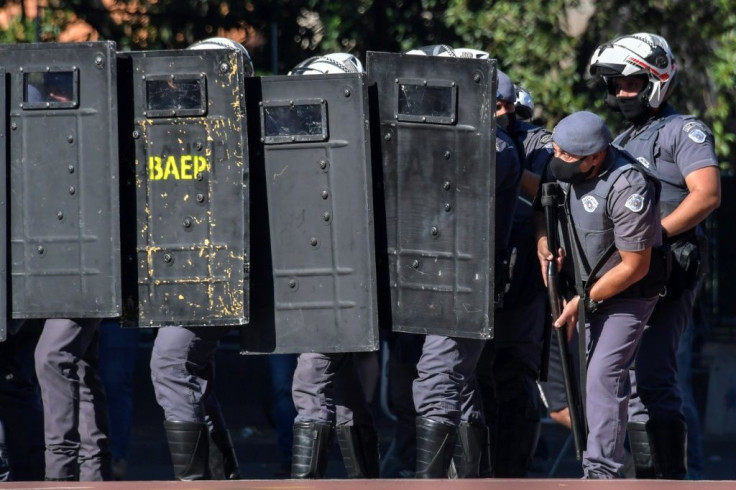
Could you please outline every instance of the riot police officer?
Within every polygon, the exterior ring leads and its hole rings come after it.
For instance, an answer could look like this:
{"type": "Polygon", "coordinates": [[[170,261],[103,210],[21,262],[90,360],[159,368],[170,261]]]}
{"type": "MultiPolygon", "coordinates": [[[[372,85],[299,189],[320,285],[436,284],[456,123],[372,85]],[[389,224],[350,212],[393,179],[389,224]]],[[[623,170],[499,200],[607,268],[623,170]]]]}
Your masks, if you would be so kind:
{"type": "MultiPolygon", "coordinates": [[[[214,393],[215,362],[214,355],[221,339],[230,331],[232,327],[190,327],[168,326],[158,329],[152,351],[150,364],[152,381],[157,402],[164,411],[164,422],[176,478],[180,480],[224,479],[240,479],[240,473],[234,448],[218,401],[214,393]]],[[[229,39],[215,37],[194,44],[187,49],[222,49],[241,50],[244,55],[245,76],[253,76],[253,67],[246,49],[240,44],[229,39]]]]}
{"type": "Polygon", "coordinates": [[[11,320],[9,324],[7,340],[0,342],[0,481],[36,481],[44,479],[44,452],[43,409],[35,378],[33,353],[40,332],[31,328],[19,328],[22,320],[11,320]]]}
{"type": "Polygon", "coordinates": [[[45,321],[35,352],[35,367],[43,402],[46,451],[46,480],[75,480],[90,481],[111,479],[111,455],[109,449],[107,404],[102,383],[98,374],[98,319],[49,319],[45,321]]]}
{"type": "MultiPolygon", "coordinates": [[[[480,476],[481,461],[488,450],[488,431],[485,422],[480,392],[475,372],[485,341],[483,340],[428,334],[425,339],[421,356],[417,365],[418,376],[413,385],[413,397],[418,416],[416,421],[417,445],[416,478],[442,478],[447,476],[451,461],[455,463],[458,477],[472,478],[480,476]]],[[[518,153],[511,138],[503,131],[498,131],[496,139],[496,190],[495,243],[496,250],[506,250],[511,226],[511,221],[518,197],[522,168],[518,153]]],[[[418,54],[449,56],[489,57],[487,53],[474,50],[456,50],[442,45],[413,50],[418,54]]],[[[509,95],[498,93],[497,98],[504,99],[513,96],[513,83],[509,95]]],[[[499,91],[509,87],[499,84],[499,91]]]]}
{"type": "MultiPolygon", "coordinates": [[[[375,353],[365,352],[361,353],[303,353],[299,355],[293,379],[292,396],[297,412],[293,427],[292,478],[323,478],[326,470],[327,455],[336,432],[348,478],[378,478],[379,472],[378,437],[364,391],[360,373],[364,364],[370,362],[375,353]]],[[[333,53],[310,58],[300,63],[292,69],[289,75],[308,75],[338,73],[364,73],[363,64],[354,56],[347,53],[333,53]]]]}
{"type": "MultiPolygon", "coordinates": [[[[605,479],[616,477],[625,460],[624,442],[627,403],[630,393],[629,368],[634,359],[645,324],[654,308],[663,282],[662,265],[652,250],[661,243],[656,181],[648,177],[631,157],[610,145],[611,135],[604,122],[594,113],[582,111],[563,118],[553,130],[554,157],[550,162],[550,171],[559,183],[565,196],[563,233],[564,251],[562,263],[580,286],[578,295],[568,299],[561,314],[554,324],[557,329],[566,324],[569,332],[575,328],[582,306],[588,335],[587,401],[586,412],[589,429],[587,448],[583,456],[583,467],[586,478],[605,479]]],[[[538,256],[545,272],[553,256],[547,248],[547,237],[543,227],[538,227],[538,256]]]]}
{"type": "Polygon", "coordinates": [[[512,224],[509,245],[516,255],[509,290],[504,294],[503,306],[495,312],[496,329],[494,339],[487,344],[477,370],[478,379],[481,383],[487,420],[491,431],[492,472],[495,477],[525,477],[531,462],[540,431],[540,415],[541,401],[536,383],[541,364],[544,329],[547,307],[546,292],[536,266],[536,248],[531,220],[531,199],[536,195],[539,179],[552,155],[551,135],[549,131],[516,118],[516,102],[519,91],[506,74],[498,72],[499,87],[496,105],[497,124],[512,137],[524,167],[522,190],[512,224]]]}
{"type": "Polygon", "coordinates": [[[642,340],[635,367],[637,397],[630,408],[630,433],[638,477],[681,478],[686,477],[686,425],[681,411],[682,399],[677,381],[676,353],[680,337],[691,317],[697,287],[699,262],[704,259],[696,235],[696,228],[720,203],[720,180],[712,132],[703,122],[694,117],[679,114],[667,101],[675,85],[677,73],[677,64],[667,41],[660,36],[648,33],[638,33],[617,38],[598,47],[591,59],[590,70],[593,75],[602,76],[608,88],[607,102],[620,111],[631,124],[614,142],[629,152],[658,177],[662,184],[662,230],[673,254],[673,267],[666,293],[652,315],[642,340]]]}

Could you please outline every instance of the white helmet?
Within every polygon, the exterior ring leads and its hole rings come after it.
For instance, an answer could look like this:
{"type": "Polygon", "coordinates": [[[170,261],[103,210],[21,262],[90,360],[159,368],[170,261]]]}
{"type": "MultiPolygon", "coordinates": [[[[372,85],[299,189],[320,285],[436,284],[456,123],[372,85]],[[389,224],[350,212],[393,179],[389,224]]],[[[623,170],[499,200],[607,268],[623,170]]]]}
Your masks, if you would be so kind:
{"type": "Polygon", "coordinates": [[[295,66],[287,75],[332,74],[337,73],[364,73],[364,69],[362,64],[358,58],[351,54],[341,52],[337,52],[321,56],[315,56],[303,61],[295,66]]]}
{"type": "Polygon", "coordinates": [[[471,48],[455,48],[454,51],[456,56],[462,58],[485,59],[489,59],[491,55],[487,52],[471,48]]]}
{"type": "Polygon", "coordinates": [[[407,51],[406,54],[414,55],[431,56],[439,56],[456,57],[455,50],[449,46],[442,44],[432,45],[424,46],[414,49],[407,51]]]}
{"type": "Polygon", "coordinates": [[[465,58],[484,59],[489,59],[490,57],[489,53],[480,50],[469,48],[453,48],[447,45],[441,44],[436,45],[430,45],[410,50],[405,54],[418,55],[465,58]]]}
{"type": "Polygon", "coordinates": [[[530,93],[519,85],[515,85],[516,96],[515,107],[515,112],[520,119],[527,120],[532,118],[534,114],[534,102],[530,93]]]}
{"type": "Polygon", "coordinates": [[[649,107],[655,109],[661,106],[674,88],[677,70],[677,65],[673,54],[666,40],[658,35],[647,33],[638,33],[620,37],[598,47],[591,58],[590,67],[590,73],[594,76],[602,76],[608,86],[608,92],[615,96],[615,88],[612,83],[612,78],[620,76],[646,76],[648,83],[638,96],[649,107]]]}
{"type": "Polygon", "coordinates": [[[254,70],[252,60],[246,48],[240,43],[228,38],[222,37],[211,37],[195,43],[186,48],[192,50],[219,49],[228,49],[242,52],[244,60],[244,69],[246,76],[254,76],[254,70]]]}

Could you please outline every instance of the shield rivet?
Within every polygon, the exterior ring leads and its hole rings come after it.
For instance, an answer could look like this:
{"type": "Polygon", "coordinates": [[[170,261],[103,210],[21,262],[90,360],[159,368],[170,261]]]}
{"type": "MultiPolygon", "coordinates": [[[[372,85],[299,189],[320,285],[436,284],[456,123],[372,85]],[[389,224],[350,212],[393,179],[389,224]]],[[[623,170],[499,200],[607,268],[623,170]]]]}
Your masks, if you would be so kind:
{"type": "Polygon", "coordinates": [[[415,269],[419,269],[421,265],[421,261],[418,259],[414,259],[412,262],[411,267],[415,269]]]}
{"type": "Polygon", "coordinates": [[[196,179],[196,180],[200,181],[203,181],[204,174],[205,173],[201,172],[197,174],[196,179]]]}
{"type": "Polygon", "coordinates": [[[221,63],[219,68],[221,72],[222,73],[226,73],[230,68],[228,63],[222,62],[224,63],[221,63]]]}
{"type": "Polygon", "coordinates": [[[205,199],[203,194],[197,194],[196,197],[197,202],[202,203],[203,203],[205,199]]]}
{"type": "Polygon", "coordinates": [[[325,160],[320,160],[319,163],[319,168],[323,170],[327,168],[327,161],[325,160]]]}
{"type": "Polygon", "coordinates": [[[329,198],[329,192],[325,190],[323,190],[321,194],[322,199],[326,200],[327,199],[329,198]]]}
{"type": "Polygon", "coordinates": [[[351,93],[350,89],[345,89],[344,91],[344,95],[346,98],[351,96],[351,93]]]}
{"type": "Polygon", "coordinates": [[[173,260],[173,258],[171,254],[167,253],[163,255],[163,261],[166,263],[171,263],[173,260]]]}
{"type": "Polygon", "coordinates": [[[13,130],[17,130],[18,126],[16,122],[12,122],[11,125],[11,129],[13,130]]]}
{"type": "Polygon", "coordinates": [[[289,288],[295,289],[293,288],[295,288],[297,284],[295,279],[290,279],[288,283],[289,288]]]}
{"type": "Polygon", "coordinates": [[[74,195],[76,194],[76,188],[74,186],[70,186],[69,190],[69,194],[73,196],[74,195]]]}
{"type": "Polygon", "coordinates": [[[432,227],[430,231],[430,232],[433,237],[437,237],[440,233],[439,229],[436,227],[432,227]]]}
{"type": "Polygon", "coordinates": [[[385,141],[390,141],[392,138],[392,134],[387,132],[384,137],[385,141]]]}
{"type": "Polygon", "coordinates": [[[451,156],[451,152],[448,150],[446,150],[443,155],[446,160],[449,160],[451,156]]]}
{"type": "Polygon", "coordinates": [[[69,165],[68,167],[68,171],[71,175],[72,174],[75,172],[75,167],[73,165],[69,165]]]}
{"type": "Polygon", "coordinates": [[[71,144],[72,143],[74,142],[74,136],[72,134],[68,134],[66,140],[67,138],[67,142],[71,144]]]}
{"type": "Polygon", "coordinates": [[[97,55],[95,58],[94,63],[99,67],[101,67],[103,63],[104,60],[102,56],[101,55],[97,55]]]}
{"type": "Polygon", "coordinates": [[[196,141],[194,145],[196,150],[201,151],[203,147],[203,145],[201,141],[196,141]]]}
{"type": "Polygon", "coordinates": [[[132,137],[135,139],[139,139],[141,135],[139,130],[134,130],[132,134],[132,137]]]}
{"type": "Polygon", "coordinates": [[[192,226],[192,222],[190,218],[185,218],[183,221],[183,225],[185,228],[189,228],[192,226]]]}
{"type": "Polygon", "coordinates": [[[60,211],[58,212],[57,213],[57,218],[58,220],[62,220],[64,216],[63,214],[64,213],[60,211]]]}
{"type": "Polygon", "coordinates": [[[331,218],[331,216],[329,212],[325,212],[323,215],[323,219],[325,222],[329,222],[331,218]]]}
{"type": "Polygon", "coordinates": [[[313,246],[317,246],[318,242],[318,241],[316,237],[312,237],[310,240],[310,244],[313,246]]]}
{"type": "Polygon", "coordinates": [[[37,250],[38,254],[43,255],[45,252],[45,250],[43,246],[39,245],[37,248],[37,250]]]}
{"type": "Polygon", "coordinates": [[[451,186],[451,182],[449,181],[445,181],[443,184],[443,189],[446,190],[450,190],[451,186]]]}
{"type": "Polygon", "coordinates": [[[481,80],[481,75],[478,73],[477,73],[473,76],[473,80],[475,83],[479,83],[481,80]]]}
{"type": "Polygon", "coordinates": [[[450,203],[446,203],[444,206],[445,211],[448,212],[452,210],[452,205],[450,203]]]}

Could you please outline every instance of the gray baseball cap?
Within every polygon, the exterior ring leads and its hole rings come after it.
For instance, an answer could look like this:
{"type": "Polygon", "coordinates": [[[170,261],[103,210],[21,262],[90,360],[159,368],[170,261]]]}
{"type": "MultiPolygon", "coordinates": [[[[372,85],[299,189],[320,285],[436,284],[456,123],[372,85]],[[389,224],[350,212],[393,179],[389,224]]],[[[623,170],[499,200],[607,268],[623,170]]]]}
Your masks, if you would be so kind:
{"type": "Polygon", "coordinates": [[[552,138],[560,149],[572,155],[581,156],[587,156],[598,152],[606,148],[612,140],[612,136],[604,121],[597,115],[588,111],[580,111],[569,115],[561,120],[554,128],[552,138]]]}
{"type": "Polygon", "coordinates": [[[497,71],[498,86],[496,98],[498,100],[514,103],[516,99],[515,87],[511,80],[505,73],[500,70],[497,71]]]}

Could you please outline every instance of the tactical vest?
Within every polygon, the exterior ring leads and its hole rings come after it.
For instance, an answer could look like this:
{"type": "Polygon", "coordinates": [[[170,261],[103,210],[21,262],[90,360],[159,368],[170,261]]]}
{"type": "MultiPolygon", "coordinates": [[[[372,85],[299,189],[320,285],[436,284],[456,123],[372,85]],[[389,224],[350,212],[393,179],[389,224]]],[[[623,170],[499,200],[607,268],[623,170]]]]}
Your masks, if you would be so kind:
{"type": "Polygon", "coordinates": [[[689,119],[696,119],[691,116],[686,116],[676,113],[661,118],[647,126],[641,134],[631,137],[634,127],[628,129],[614,140],[614,144],[624,149],[636,158],[641,164],[652,172],[660,182],[671,187],[674,192],[664,192],[660,204],[662,217],[666,216],[682,202],[688,193],[684,177],[680,172],[668,172],[657,166],[662,164],[677,165],[672,162],[661,162],[655,153],[656,145],[660,131],[664,127],[671,121],[678,117],[689,119]],[[673,178],[676,173],[679,178],[673,178]]]}
{"type": "MultiPolygon", "coordinates": [[[[614,160],[609,168],[594,181],[577,185],[578,196],[571,196],[571,184],[561,183],[562,190],[565,195],[565,210],[568,220],[572,225],[570,233],[563,229],[563,234],[570,243],[565,243],[569,247],[576,247],[580,261],[580,274],[583,281],[587,282],[591,271],[601,259],[615,239],[613,222],[607,212],[607,204],[611,190],[623,173],[633,170],[641,172],[649,179],[656,181],[641,165],[624,152],[616,151],[614,160]]],[[[620,254],[615,250],[602,266],[596,276],[600,277],[620,261],[620,254]]],[[[655,204],[659,197],[658,184],[655,188],[655,204]]]]}

